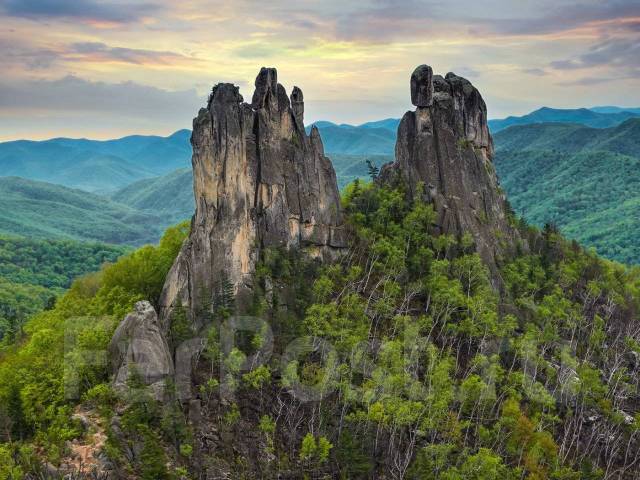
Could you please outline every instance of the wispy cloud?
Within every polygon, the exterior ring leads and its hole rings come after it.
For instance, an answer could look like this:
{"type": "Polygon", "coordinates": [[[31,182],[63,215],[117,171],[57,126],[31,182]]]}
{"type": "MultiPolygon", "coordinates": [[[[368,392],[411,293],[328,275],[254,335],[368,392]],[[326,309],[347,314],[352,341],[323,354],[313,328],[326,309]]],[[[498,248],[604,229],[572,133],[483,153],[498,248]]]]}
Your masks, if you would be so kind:
{"type": "Polygon", "coordinates": [[[101,42],[82,42],[71,44],[63,55],[69,59],[74,59],[79,61],[96,62],[121,62],[141,65],[145,64],[154,65],[167,65],[186,60],[194,60],[175,52],[119,47],[113,47],[101,42]]]}
{"type": "Polygon", "coordinates": [[[544,69],[540,68],[525,68],[521,70],[525,73],[529,75],[540,76],[545,76],[547,73],[544,69]]]}
{"type": "Polygon", "coordinates": [[[118,83],[98,82],[90,81],[71,75],[55,80],[40,80],[22,81],[0,80],[0,112],[20,110],[25,111],[99,112],[107,112],[124,116],[149,118],[159,114],[169,117],[187,112],[191,117],[204,100],[193,90],[170,91],[128,81],[118,83]]]}
{"type": "Polygon", "coordinates": [[[519,36],[528,35],[539,35],[563,32],[583,27],[600,28],[607,26],[605,22],[609,23],[609,28],[630,17],[640,17],[640,3],[636,0],[610,0],[606,1],[569,1],[541,1],[530,5],[535,5],[533,11],[527,11],[523,9],[495,18],[476,18],[475,20],[496,33],[519,36]]]}
{"type": "Polygon", "coordinates": [[[596,44],[591,47],[584,53],[575,58],[553,61],[549,64],[552,67],[559,70],[570,70],[587,69],[597,67],[609,67],[618,71],[620,76],[640,78],[640,37],[628,39],[627,38],[607,39],[596,44]]]}
{"type": "Polygon", "coordinates": [[[115,23],[131,23],[153,14],[159,10],[159,6],[153,3],[135,2],[119,2],[84,0],[0,0],[0,7],[6,15],[32,19],[47,19],[58,18],[115,23]]]}

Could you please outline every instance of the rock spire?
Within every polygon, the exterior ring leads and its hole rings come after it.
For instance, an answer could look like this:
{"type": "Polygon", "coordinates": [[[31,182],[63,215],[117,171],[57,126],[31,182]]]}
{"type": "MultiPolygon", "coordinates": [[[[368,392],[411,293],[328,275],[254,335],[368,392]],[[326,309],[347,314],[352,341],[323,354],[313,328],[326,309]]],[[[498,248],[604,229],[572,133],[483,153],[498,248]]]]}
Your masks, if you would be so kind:
{"type": "MultiPolygon", "coordinates": [[[[276,68],[262,68],[257,76],[251,104],[244,103],[237,86],[226,83],[216,84],[211,93],[207,107],[202,109],[194,120],[192,134],[194,185],[196,207],[191,233],[168,276],[161,301],[164,308],[182,304],[192,309],[206,308],[216,284],[224,277],[239,294],[251,288],[251,277],[260,253],[268,247],[303,248],[312,255],[325,258],[334,256],[345,245],[336,176],[330,161],[325,155],[319,132],[314,126],[308,136],[303,125],[304,105],[302,90],[295,86],[290,98],[278,80],[276,68]]],[[[167,311],[160,313],[166,328],[167,311]]]]}
{"type": "Polygon", "coordinates": [[[495,265],[496,257],[502,250],[496,232],[501,232],[503,238],[515,235],[508,223],[506,212],[506,199],[499,189],[493,163],[493,146],[488,127],[486,105],[479,92],[469,81],[450,72],[444,77],[433,74],[431,67],[422,64],[411,74],[410,89],[412,103],[417,107],[415,111],[406,112],[399,125],[395,153],[395,162],[385,165],[381,173],[382,182],[400,178],[405,183],[411,196],[424,195],[427,201],[432,202],[438,214],[438,231],[461,236],[466,231],[473,236],[477,250],[490,268],[495,265]]]}

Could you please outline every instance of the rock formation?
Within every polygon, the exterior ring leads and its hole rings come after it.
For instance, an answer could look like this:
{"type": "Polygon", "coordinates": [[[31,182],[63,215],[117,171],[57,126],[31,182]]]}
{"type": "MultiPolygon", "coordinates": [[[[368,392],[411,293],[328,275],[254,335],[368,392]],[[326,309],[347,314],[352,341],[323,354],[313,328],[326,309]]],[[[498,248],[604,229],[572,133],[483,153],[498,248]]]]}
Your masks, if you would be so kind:
{"type": "Polygon", "coordinates": [[[283,86],[278,83],[276,69],[262,68],[257,78],[251,104],[244,103],[237,86],[224,83],[214,86],[206,108],[201,109],[193,123],[192,146],[196,210],[190,235],[168,276],[161,301],[163,325],[167,327],[168,309],[179,304],[188,306],[192,313],[210,304],[215,285],[224,278],[240,293],[251,288],[251,275],[261,252],[268,247],[298,247],[306,249],[311,255],[328,258],[345,246],[336,176],[330,161],[325,155],[319,133],[315,126],[307,136],[303,122],[304,107],[302,91],[295,86],[289,99],[283,86]]]}
{"type": "Polygon", "coordinates": [[[432,202],[438,214],[438,230],[442,233],[460,235],[466,232],[472,234],[478,251],[490,267],[495,264],[495,260],[500,248],[497,244],[496,230],[511,235],[505,212],[505,197],[500,193],[492,161],[493,147],[487,124],[486,105],[477,89],[467,80],[449,72],[445,77],[433,75],[431,67],[423,65],[416,68],[411,77],[410,85],[412,103],[417,107],[415,111],[406,112],[399,125],[394,162],[383,167],[381,174],[381,181],[392,181],[398,177],[405,183],[411,195],[424,195],[427,201],[432,202]]]}
{"type": "Polygon", "coordinates": [[[130,374],[134,368],[140,376],[143,383],[150,386],[156,398],[161,400],[164,390],[165,380],[172,377],[174,372],[173,361],[165,334],[161,330],[156,312],[151,304],[147,300],[136,303],[134,311],[125,317],[116,330],[109,346],[109,357],[115,374],[114,386],[117,391],[125,392],[130,374]]]}
{"type": "MultiPolygon", "coordinates": [[[[242,312],[243,294],[251,291],[253,274],[261,253],[269,247],[300,248],[312,255],[327,260],[332,260],[345,245],[336,176],[330,161],[324,154],[321,138],[315,126],[307,136],[304,127],[304,103],[302,91],[295,86],[290,97],[278,82],[276,69],[263,68],[257,77],[251,104],[245,103],[236,86],[224,82],[213,88],[207,105],[194,120],[192,133],[195,209],[190,235],[167,277],[161,299],[159,321],[150,303],[139,303],[118,329],[112,343],[112,358],[116,373],[116,386],[124,385],[130,366],[135,363],[141,370],[146,384],[159,386],[166,377],[173,375],[173,363],[166,340],[170,325],[172,308],[186,306],[195,329],[205,326],[204,313],[210,309],[222,281],[234,288],[242,312]]],[[[382,167],[380,182],[402,181],[411,196],[421,195],[436,207],[439,232],[457,235],[471,232],[477,249],[491,269],[502,249],[497,243],[497,230],[504,236],[514,235],[507,222],[504,197],[500,194],[492,163],[493,147],[487,124],[486,106],[479,92],[466,80],[451,73],[444,78],[433,74],[431,67],[424,65],[417,68],[411,77],[411,98],[417,110],[405,113],[399,126],[395,162],[382,167]]]]}

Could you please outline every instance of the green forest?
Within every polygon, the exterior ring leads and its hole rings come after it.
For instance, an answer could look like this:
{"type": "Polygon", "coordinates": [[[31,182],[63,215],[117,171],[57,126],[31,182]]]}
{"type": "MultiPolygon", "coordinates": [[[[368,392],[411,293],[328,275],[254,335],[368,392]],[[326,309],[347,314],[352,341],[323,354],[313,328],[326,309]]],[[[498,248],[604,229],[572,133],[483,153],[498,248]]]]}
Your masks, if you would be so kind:
{"type": "Polygon", "coordinates": [[[640,246],[637,240],[640,233],[640,218],[638,214],[640,183],[640,119],[631,119],[614,128],[596,129],[574,124],[551,123],[510,127],[495,134],[496,152],[495,165],[503,186],[515,211],[540,228],[547,223],[556,224],[564,235],[596,250],[600,255],[628,264],[640,264],[640,246]]]}
{"type": "MultiPolygon", "coordinates": [[[[279,472],[302,472],[303,478],[369,478],[384,467],[405,478],[461,480],[551,479],[596,480],[617,469],[620,473],[637,461],[640,418],[628,415],[637,401],[638,379],[630,375],[629,361],[640,357],[640,337],[632,322],[640,308],[640,270],[605,260],[562,237],[552,225],[539,230],[514,217],[510,220],[523,240],[499,260],[499,274],[491,273],[475,252],[471,236],[434,235],[432,206],[409,198],[404,190],[356,181],[344,190],[343,202],[351,235],[350,254],[341,260],[325,266],[294,251],[271,249],[265,253],[255,273],[255,294],[247,310],[267,321],[276,334],[273,359],[248,371],[241,370],[242,361],[265,341],[260,332],[241,340],[235,349],[225,352],[214,327],[196,370],[204,420],[224,439],[252,439],[264,478],[276,478],[279,472]],[[278,360],[289,340],[302,336],[321,337],[333,346],[328,356],[313,355],[283,364],[278,360]],[[320,401],[302,403],[285,392],[303,385],[322,395],[320,401]],[[234,402],[218,401],[222,383],[236,392],[234,402]],[[579,431],[606,441],[575,442],[579,431]],[[627,456],[609,465],[601,461],[626,451],[627,456]]],[[[51,309],[35,315],[24,327],[25,337],[3,349],[0,359],[0,480],[13,479],[42,470],[42,457],[55,466],[68,454],[68,441],[88,434],[72,413],[79,403],[100,413],[108,436],[105,449],[125,470],[141,479],[196,479],[193,462],[226,464],[235,478],[242,479],[248,460],[228,442],[201,458],[195,447],[192,429],[178,401],[162,406],[149,397],[121,398],[110,389],[108,366],[88,358],[85,352],[104,351],[118,322],[137,300],[147,299],[157,305],[165,276],[189,230],[187,224],[168,229],[158,246],[145,246],[95,273],[79,278],[51,309]],[[118,411],[119,427],[136,443],[125,446],[109,421],[118,411]],[[126,450],[134,447],[143,452],[128,464],[126,450]],[[69,399],[69,384],[76,389],[69,399]]],[[[235,312],[234,303],[224,288],[203,313],[215,326],[235,312]]],[[[196,335],[179,311],[171,318],[172,347],[196,335]]]]}
{"type": "Polygon", "coordinates": [[[0,235],[0,341],[13,341],[28,317],[46,308],[52,308],[58,296],[68,289],[74,279],[85,274],[99,270],[103,264],[112,262],[129,250],[124,247],[95,243],[85,243],[67,240],[38,240],[0,235]]]}

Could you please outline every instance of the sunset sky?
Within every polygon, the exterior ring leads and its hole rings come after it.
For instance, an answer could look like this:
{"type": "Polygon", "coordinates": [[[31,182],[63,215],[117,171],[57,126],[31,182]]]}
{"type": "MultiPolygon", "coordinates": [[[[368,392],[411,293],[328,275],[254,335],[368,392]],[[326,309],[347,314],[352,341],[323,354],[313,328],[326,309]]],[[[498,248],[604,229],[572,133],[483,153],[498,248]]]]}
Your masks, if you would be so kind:
{"type": "Polygon", "coordinates": [[[288,92],[296,84],[304,90],[307,122],[321,119],[354,124],[389,117],[399,117],[409,106],[409,75],[417,64],[428,63],[441,75],[451,70],[470,79],[481,91],[488,105],[490,118],[522,114],[544,105],[564,108],[603,105],[640,106],[640,0],[612,1],[522,0],[469,0],[267,1],[146,0],[139,2],[87,0],[0,0],[0,140],[59,136],[109,138],[134,133],[166,134],[188,127],[212,85],[223,80],[239,84],[244,97],[250,99],[254,77],[261,66],[275,66],[288,92]]]}

